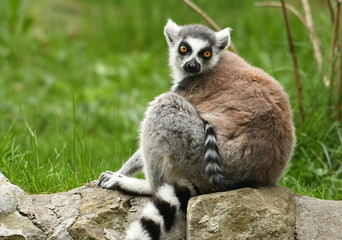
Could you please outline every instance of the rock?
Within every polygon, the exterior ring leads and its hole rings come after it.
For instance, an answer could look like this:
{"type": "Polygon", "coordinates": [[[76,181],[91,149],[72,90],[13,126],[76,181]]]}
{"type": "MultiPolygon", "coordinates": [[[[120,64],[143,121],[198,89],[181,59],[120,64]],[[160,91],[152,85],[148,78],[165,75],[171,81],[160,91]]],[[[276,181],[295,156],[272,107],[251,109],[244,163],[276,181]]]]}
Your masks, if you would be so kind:
{"type": "MultiPolygon", "coordinates": [[[[185,231],[188,239],[213,239],[217,240],[224,239],[294,239],[298,240],[315,239],[342,239],[342,202],[322,200],[290,194],[288,189],[279,186],[256,189],[248,188],[227,192],[204,195],[193,198],[189,201],[186,226],[185,221],[180,215],[166,240],[180,240],[185,239],[185,231]]],[[[82,187],[66,192],[51,194],[42,194],[30,195],[11,183],[0,173],[0,240],[42,239],[55,240],[88,239],[111,240],[123,240],[126,227],[139,216],[144,204],[149,201],[148,197],[129,195],[119,191],[101,189],[93,182],[82,187]]]]}
{"type": "MultiPolygon", "coordinates": [[[[0,208],[1,212],[0,219],[0,240],[33,239],[43,239],[54,240],[61,239],[65,240],[78,239],[123,240],[125,235],[125,228],[133,221],[137,219],[144,204],[150,199],[147,197],[129,195],[116,190],[105,190],[96,186],[95,181],[85,186],[66,192],[51,194],[43,194],[31,195],[27,194],[18,187],[11,184],[0,172],[0,208]]],[[[185,219],[178,219],[176,225],[172,230],[166,239],[171,240],[185,238],[185,219]]]]}
{"type": "Polygon", "coordinates": [[[2,216],[0,222],[0,238],[1,240],[32,239],[46,239],[46,235],[28,219],[20,214],[16,211],[14,211],[14,212],[5,216],[2,216]]]}
{"type": "Polygon", "coordinates": [[[16,209],[17,205],[17,199],[18,199],[25,194],[23,190],[22,190],[18,187],[10,183],[6,177],[0,173],[0,217],[8,214],[13,212],[16,209]]]}
{"type": "Polygon", "coordinates": [[[74,239],[109,239],[105,236],[110,236],[110,239],[124,239],[124,230],[129,220],[133,216],[129,214],[131,213],[135,214],[137,205],[141,206],[144,201],[145,197],[138,197],[134,199],[133,197],[117,191],[105,190],[94,186],[94,184],[90,184],[80,192],[82,197],[80,206],[79,207],[79,216],[73,225],[68,231],[73,238],[74,239]],[[115,238],[111,237],[115,236],[115,238]]]}
{"type": "Polygon", "coordinates": [[[190,199],[188,206],[187,230],[187,240],[198,239],[213,239],[217,240],[224,239],[261,239],[265,240],[270,239],[294,239],[295,219],[295,204],[290,191],[283,187],[278,186],[274,187],[265,187],[258,189],[245,188],[233,191],[200,196],[190,199]]]}
{"type": "Polygon", "coordinates": [[[27,195],[25,192],[18,187],[10,183],[7,178],[0,173],[0,240],[33,239],[39,238],[43,239],[44,235],[43,235],[41,230],[34,225],[30,220],[23,216],[16,210],[18,206],[18,202],[27,195]]]}
{"type": "Polygon", "coordinates": [[[72,225],[79,214],[78,210],[80,205],[81,199],[80,201],[81,196],[77,193],[73,192],[63,192],[65,193],[48,194],[26,195],[18,201],[18,211],[21,215],[26,217],[28,219],[46,235],[46,239],[64,239],[68,240],[72,239],[68,233],[67,234],[67,229],[72,225]]]}
{"type": "Polygon", "coordinates": [[[325,239],[334,240],[338,240],[342,239],[342,201],[334,201],[322,200],[298,195],[293,197],[297,205],[296,218],[296,240],[306,240],[308,239],[312,240],[325,239]]]}
{"type": "MultiPolygon", "coordinates": [[[[131,196],[118,191],[106,190],[96,187],[94,181],[80,191],[81,196],[81,203],[79,207],[79,216],[73,225],[67,230],[73,239],[88,239],[111,240],[123,240],[125,236],[125,229],[130,223],[138,218],[145,203],[149,201],[149,198],[140,196],[131,196]]],[[[185,220],[183,219],[177,221],[177,223],[168,236],[167,240],[181,239],[185,239],[185,220]]]]}

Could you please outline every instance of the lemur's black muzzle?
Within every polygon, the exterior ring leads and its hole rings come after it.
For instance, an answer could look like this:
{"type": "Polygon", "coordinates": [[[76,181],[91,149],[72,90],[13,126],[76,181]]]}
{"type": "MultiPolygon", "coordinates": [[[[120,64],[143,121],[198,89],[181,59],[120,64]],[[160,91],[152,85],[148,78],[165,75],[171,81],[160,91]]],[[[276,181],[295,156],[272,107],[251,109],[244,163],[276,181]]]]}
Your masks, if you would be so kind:
{"type": "Polygon", "coordinates": [[[186,72],[195,74],[200,72],[201,69],[201,65],[196,61],[196,58],[194,58],[184,64],[183,68],[186,72]]]}

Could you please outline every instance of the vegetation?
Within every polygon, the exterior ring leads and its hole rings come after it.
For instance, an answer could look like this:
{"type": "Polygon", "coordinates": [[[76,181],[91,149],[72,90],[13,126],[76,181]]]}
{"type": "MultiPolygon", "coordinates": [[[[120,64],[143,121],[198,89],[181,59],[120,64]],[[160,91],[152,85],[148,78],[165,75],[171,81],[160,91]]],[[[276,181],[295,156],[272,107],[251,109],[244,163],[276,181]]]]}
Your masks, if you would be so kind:
{"type": "MultiPolygon", "coordinates": [[[[72,1],[62,0],[41,1],[37,0],[2,0],[0,6],[0,113],[0,171],[13,183],[32,193],[65,191],[95,179],[105,170],[117,170],[137,148],[139,124],[149,101],[161,93],[169,90],[171,84],[167,62],[167,48],[162,31],[168,17],[180,24],[195,22],[206,24],[204,20],[181,1],[125,0],[76,0],[72,1]]],[[[303,124],[300,119],[290,51],[281,9],[269,8],[256,8],[252,0],[215,1],[195,0],[197,4],[222,27],[229,26],[233,28],[232,39],[239,54],[252,64],[261,68],[279,80],[290,97],[296,126],[297,146],[291,163],[280,184],[288,187],[296,193],[327,199],[342,199],[342,129],[340,123],[335,120],[338,97],[336,89],[338,69],[334,69],[332,83],[328,88],[322,79],[330,69],[329,49],[331,45],[333,25],[325,1],[313,1],[311,7],[315,15],[315,29],[323,47],[327,52],[323,58],[322,71],[318,70],[312,51],[312,45],[304,25],[293,15],[288,14],[298,60],[306,118],[303,124]]],[[[301,10],[300,1],[287,1],[301,10]]],[[[332,1],[334,9],[336,4],[332,1]]]]}

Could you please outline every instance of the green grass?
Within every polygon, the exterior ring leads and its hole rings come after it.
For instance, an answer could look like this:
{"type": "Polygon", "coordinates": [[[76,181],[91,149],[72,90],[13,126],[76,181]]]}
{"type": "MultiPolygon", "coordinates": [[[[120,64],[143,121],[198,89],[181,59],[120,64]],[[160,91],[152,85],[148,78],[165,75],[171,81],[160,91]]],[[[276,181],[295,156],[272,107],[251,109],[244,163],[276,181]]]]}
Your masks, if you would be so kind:
{"type": "MultiPolygon", "coordinates": [[[[139,124],[149,101],[161,93],[167,91],[171,85],[167,63],[167,47],[162,31],[167,19],[171,18],[181,25],[192,22],[206,23],[180,1],[126,0],[76,0],[72,1],[60,0],[43,1],[33,0],[0,0],[0,171],[14,183],[31,193],[66,191],[95,179],[105,170],[117,170],[137,148],[139,124]]],[[[339,123],[332,121],[334,111],[329,115],[327,110],[329,94],[322,80],[329,67],[329,62],[325,59],[322,73],[318,73],[312,54],[312,48],[306,31],[297,19],[290,15],[299,63],[307,119],[305,124],[300,124],[291,61],[281,9],[256,9],[252,0],[211,1],[197,0],[198,4],[223,27],[228,26],[233,27],[232,38],[241,56],[254,65],[264,69],[280,81],[289,95],[294,112],[294,120],[296,125],[297,145],[292,161],[286,174],[280,183],[297,193],[327,199],[342,199],[342,129],[339,123]]],[[[312,6],[315,13],[315,27],[328,54],[331,40],[331,25],[327,10],[322,2],[312,6]]],[[[335,108],[337,96],[333,92],[331,109],[335,108]]],[[[295,6],[299,1],[292,1],[295,6]]]]}

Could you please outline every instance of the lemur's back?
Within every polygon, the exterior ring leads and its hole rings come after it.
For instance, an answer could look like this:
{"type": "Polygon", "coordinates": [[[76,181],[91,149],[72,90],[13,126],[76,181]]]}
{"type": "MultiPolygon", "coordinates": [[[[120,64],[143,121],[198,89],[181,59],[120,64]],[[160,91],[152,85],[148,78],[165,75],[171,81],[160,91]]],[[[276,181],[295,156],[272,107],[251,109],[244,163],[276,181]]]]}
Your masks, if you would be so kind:
{"type": "Polygon", "coordinates": [[[217,133],[222,165],[226,176],[234,180],[240,181],[244,179],[255,179],[262,185],[275,184],[284,171],[291,156],[295,140],[292,119],[292,115],[288,99],[279,83],[263,71],[250,65],[238,56],[226,50],[217,65],[211,70],[203,74],[193,77],[189,77],[180,82],[175,91],[189,101],[193,105],[203,118],[207,120],[214,126],[217,133]]]}

